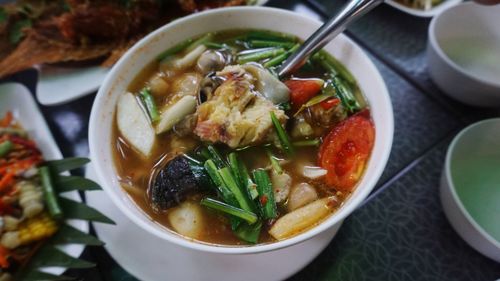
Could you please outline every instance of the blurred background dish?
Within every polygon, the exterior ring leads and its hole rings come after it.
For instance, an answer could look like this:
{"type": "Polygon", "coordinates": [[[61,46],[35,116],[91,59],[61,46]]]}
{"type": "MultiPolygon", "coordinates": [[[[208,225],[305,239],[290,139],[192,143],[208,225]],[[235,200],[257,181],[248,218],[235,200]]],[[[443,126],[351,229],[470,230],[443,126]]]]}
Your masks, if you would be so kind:
{"type": "MultiPolygon", "coordinates": [[[[19,121],[32,139],[36,142],[43,155],[44,159],[49,160],[61,159],[62,155],[54,140],[54,139],[43,117],[30,93],[26,87],[17,83],[5,83],[0,85],[0,116],[3,116],[7,111],[11,111],[15,119],[19,121]]],[[[79,257],[83,251],[85,246],[80,244],[68,244],[59,247],[63,252],[75,257],[79,257]]],[[[83,232],[88,233],[89,225],[87,221],[79,220],[70,220],[68,224],[83,232]]],[[[52,274],[61,275],[66,269],[62,267],[53,267],[44,269],[44,271],[52,274]]],[[[62,195],[70,199],[81,202],[81,198],[77,191],[73,191],[62,195]]]]}
{"type": "Polygon", "coordinates": [[[430,75],[439,88],[450,97],[467,104],[475,106],[493,107],[500,106],[500,5],[492,6],[485,6],[473,3],[462,3],[443,12],[433,19],[429,27],[428,36],[427,59],[430,75]]]}
{"type": "Polygon", "coordinates": [[[96,91],[109,67],[113,65],[129,47],[151,31],[173,20],[186,15],[212,8],[241,5],[263,5],[267,0],[239,0],[223,1],[219,0],[209,1],[186,0],[170,1],[165,0],[113,1],[100,0],[84,2],[67,0],[58,1],[17,0],[19,1],[0,1],[0,78],[36,65],[51,64],[51,67],[41,67],[40,84],[37,89],[37,97],[43,105],[53,105],[68,101],[96,91]],[[100,65],[104,68],[96,67],[100,65]]]}
{"type": "Polygon", "coordinates": [[[454,139],[448,148],[440,187],[441,200],[445,214],[453,227],[462,238],[472,247],[486,256],[500,263],[500,226],[499,222],[500,214],[500,174],[498,169],[500,165],[500,117],[477,122],[462,130],[454,139]]]}
{"type": "Polygon", "coordinates": [[[434,16],[445,10],[462,2],[464,0],[386,0],[385,3],[401,11],[409,14],[414,16],[421,17],[429,18],[434,16]]]}

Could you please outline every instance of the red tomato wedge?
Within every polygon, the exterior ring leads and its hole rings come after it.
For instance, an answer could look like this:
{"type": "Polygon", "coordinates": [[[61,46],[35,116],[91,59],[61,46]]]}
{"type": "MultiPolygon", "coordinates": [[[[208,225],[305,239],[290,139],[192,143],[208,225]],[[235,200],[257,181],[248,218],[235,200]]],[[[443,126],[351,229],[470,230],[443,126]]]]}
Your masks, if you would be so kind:
{"type": "Polygon", "coordinates": [[[351,191],[359,180],[364,170],[368,158],[374,145],[375,133],[375,129],[367,110],[350,117],[335,126],[329,134],[325,138],[320,148],[318,161],[320,166],[328,171],[325,177],[326,183],[333,188],[342,191],[351,191]]]}
{"type": "Polygon", "coordinates": [[[319,93],[323,87],[324,81],[320,79],[292,79],[285,82],[285,84],[290,90],[290,98],[292,105],[295,109],[299,108],[308,101],[319,93]]]}

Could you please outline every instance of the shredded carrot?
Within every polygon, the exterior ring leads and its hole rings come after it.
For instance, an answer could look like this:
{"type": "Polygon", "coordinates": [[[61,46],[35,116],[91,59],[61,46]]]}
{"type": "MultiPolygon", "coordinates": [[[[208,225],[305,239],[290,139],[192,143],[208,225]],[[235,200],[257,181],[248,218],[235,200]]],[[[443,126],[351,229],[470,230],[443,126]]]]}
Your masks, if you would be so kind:
{"type": "Polygon", "coordinates": [[[7,249],[1,246],[0,247],[0,267],[5,269],[9,267],[8,257],[10,253],[11,252],[7,249]]]}
{"type": "Polygon", "coordinates": [[[8,111],[5,115],[0,121],[0,127],[5,127],[9,126],[12,122],[13,118],[13,115],[11,111],[8,111]]]}
{"type": "Polygon", "coordinates": [[[14,173],[6,173],[0,180],[0,192],[8,192],[8,190],[7,189],[11,187],[14,179],[14,173]]]}
{"type": "Polygon", "coordinates": [[[20,160],[10,164],[4,166],[0,166],[0,174],[4,174],[9,173],[18,174],[21,172],[25,171],[34,166],[42,162],[42,158],[41,155],[36,155],[25,159],[20,160]]]}

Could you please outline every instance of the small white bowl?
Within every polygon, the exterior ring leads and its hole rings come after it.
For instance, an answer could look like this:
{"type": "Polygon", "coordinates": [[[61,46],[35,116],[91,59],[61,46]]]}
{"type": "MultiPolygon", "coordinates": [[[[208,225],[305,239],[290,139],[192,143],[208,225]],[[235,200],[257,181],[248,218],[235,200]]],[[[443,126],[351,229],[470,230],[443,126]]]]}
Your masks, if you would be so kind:
{"type": "Polygon", "coordinates": [[[500,106],[500,5],[492,6],[485,6],[469,2],[458,5],[444,11],[435,17],[431,22],[428,33],[429,37],[427,51],[427,59],[430,75],[439,88],[449,96],[461,102],[474,106],[495,107],[500,106]]]}
{"type": "Polygon", "coordinates": [[[453,140],[448,149],[441,181],[440,194],[444,212],[452,226],[463,239],[472,247],[484,255],[500,263],[500,118],[495,118],[478,122],[469,126],[460,132],[453,140]]]}
{"type": "Polygon", "coordinates": [[[200,13],[177,20],[155,31],[140,41],[123,56],[108,74],[95,99],[91,114],[89,129],[89,142],[91,157],[95,166],[99,181],[112,200],[122,212],[134,222],[147,231],[167,241],[196,250],[228,254],[246,254],[270,251],[290,246],[311,238],[339,223],[359,206],[376,184],[386,164],[391,149],[393,136],[393,112],[387,89],[381,75],[366,54],[354,43],[344,35],[339,36],[324,48],[342,62],[353,74],[356,78],[371,107],[372,117],[375,125],[376,135],[374,147],[365,174],[354,192],[338,211],[316,227],[289,239],[269,244],[244,247],[214,245],[186,239],[168,230],[151,220],[129,197],[119,184],[112,153],[112,130],[116,101],[126,90],[130,83],[142,69],[152,61],[163,51],[190,38],[209,32],[230,29],[264,29],[293,34],[304,39],[321,26],[321,22],[286,10],[263,7],[235,7],[213,10],[200,13]]]}

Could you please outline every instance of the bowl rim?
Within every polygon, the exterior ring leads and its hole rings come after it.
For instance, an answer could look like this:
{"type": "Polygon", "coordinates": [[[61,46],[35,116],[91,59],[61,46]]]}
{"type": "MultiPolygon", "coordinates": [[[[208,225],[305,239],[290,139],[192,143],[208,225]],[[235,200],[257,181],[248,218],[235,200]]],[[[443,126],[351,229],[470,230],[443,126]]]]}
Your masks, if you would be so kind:
{"type": "Polygon", "coordinates": [[[459,212],[461,213],[472,226],[477,233],[478,233],[487,241],[493,246],[500,250],[500,241],[497,240],[485,230],[482,226],[477,223],[473,217],[472,217],[460,198],[457,193],[451,172],[451,159],[454,153],[456,146],[461,139],[463,137],[476,127],[481,126],[488,123],[500,123],[500,117],[495,118],[491,118],[487,119],[471,124],[463,129],[454,137],[447,150],[446,154],[444,170],[447,188],[448,188],[455,203],[458,207],[459,212]]]}
{"type": "Polygon", "coordinates": [[[448,65],[454,70],[462,75],[467,77],[475,82],[483,84],[491,87],[500,89],[500,81],[498,82],[485,79],[466,70],[467,69],[459,65],[448,56],[444,51],[438,41],[436,33],[436,29],[438,24],[442,23],[439,21],[443,19],[441,17],[455,9],[463,9],[469,6],[476,7],[480,7],[482,6],[473,2],[464,2],[453,6],[438,13],[431,21],[428,30],[428,40],[429,44],[439,57],[448,65]]]}
{"type": "MultiPolygon", "coordinates": [[[[380,73],[373,62],[361,48],[345,35],[339,35],[360,54],[366,62],[365,68],[380,86],[381,93],[379,93],[381,101],[387,110],[384,114],[384,129],[387,133],[385,137],[386,142],[382,143],[380,158],[374,166],[371,179],[356,197],[351,199],[349,206],[340,209],[329,217],[337,215],[336,220],[329,222],[325,221],[316,226],[288,239],[267,244],[259,244],[244,247],[212,244],[205,243],[176,234],[166,235],[166,230],[161,230],[153,227],[134,214],[123,203],[121,198],[106,188],[107,178],[102,167],[106,163],[94,162],[98,177],[103,183],[104,188],[115,205],[131,220],[145,230],[169,242],[195,250],[225,254],[252,254],[276,250],[300,243],[313,237],[339,223],[356,209],[374,188],[386,166],[391,151],[394,132],[394,121],[392,105],[387,87],[380,73]]],[[[113,83],[128,59],[145,44],[147,44],[158,35],[175,25],[188,22],[197,17],[215,15],[228,12],[250,12],[257,13],[264,12],[271,13],[286,18],[299,18],[304,21],[308,21],[314,24],[321,25],[320,21],[294,12],[276,8],[266,7],[243,6],[214,9],[178,19],[152,32],[138,42],[124,54],[107,75],[94,101],[89,124],[89,146],[92,159],[99,159],[97,152],[98,137],[95,133],[98,127],[100,117],[97,111],[101,109],[102,105],[107,98],[108,93],[114,87],[113,83]]]]}

